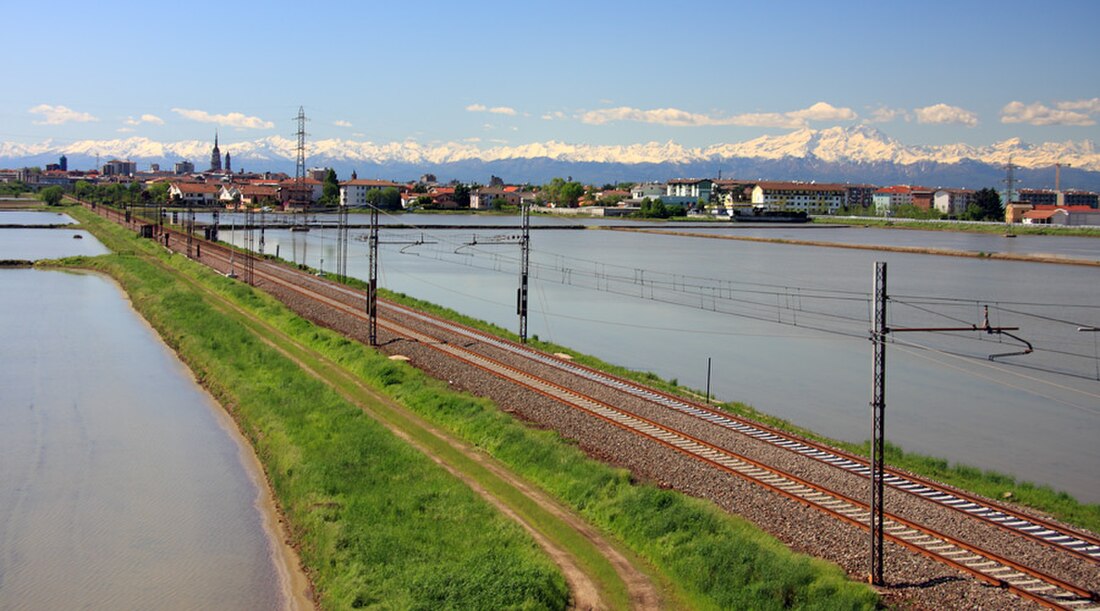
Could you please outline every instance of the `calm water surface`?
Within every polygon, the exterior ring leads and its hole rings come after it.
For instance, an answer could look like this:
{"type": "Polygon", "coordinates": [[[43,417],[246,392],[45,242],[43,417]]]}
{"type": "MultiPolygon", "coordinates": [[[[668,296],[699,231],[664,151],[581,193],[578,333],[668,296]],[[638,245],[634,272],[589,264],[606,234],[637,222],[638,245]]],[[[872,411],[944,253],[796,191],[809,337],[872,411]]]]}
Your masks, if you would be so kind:
{"type": "Polygon", "coordinates": [[[281,604],[277,577],[256,503],[258,490],[242,463],[241,448],[229,433],[220,407],[198,387],[184,367],[133,310],[118,287],[100,276],[22,269],[0,271],[0,484],[0,609],[58,609],[83,608],[274,609],[281,604]]]}
{"type": "MultiPolygon", "coordinates": [[[[697,389],[706,387],[706,357],[712,357],[712,392],[725,400],[739,400],[831,437],[858,442],[869,439],[871,352],[867,339],[874,260],[888,261],[891,327],[956,327],[982,323],[984,305],[991,305],[990,324],[1021,327],[1016,334],[1036,345],[1034,354],[987,359],[991,355],[1020,351],[1022,344],[1005,337],[973,332],[896,334],[888,351],[887,438],[906,449],[1007,473],[1065,490],[1088,502],[1100,502],[1100,349],[1100,333],[1077,333],[1078,326],[1100,326],[1100,269],[1095,268],[600,231],[533,231],[529,333],[626,367],[653,372],[697,389]]],[[[419,239],[419,232],[383,230],[379,284],[516,330],[517,245],[492,243],[493,231],[425,230],[423,245],[384,244],[419,239]]],[[[335,233],[315,230],[305,233],[266,231],[266,251],[332,271],[336,258],[335,233]]],[[[363,231],[351,231],[348,273],[365,279],[368,267],[363,231]]],[[[869,236],[869,243],[921,241],[903,231],[851,229],[869,236]]],[[[982,235],[950,234],[951,248],[989,250],[982,235]],[[975,244],[955,244],[973,237],[975,244]]],[[[514,226],[514,217],[431,217],[422,221],[488,224],[490,218],[514,226]]],[[[1053,251],[1066,238],[1042,238],[1036,250],[1053,251]]],[[[243,232],[224,232],[223,238],[243,243],[243,232]]]]}
{"type": "Polygon", "coordinates": [[[74,224],[76,221],[66,214],[53,212],[41,211],[19,210],[0,210],[0,225],[51,225],[74,224]]]}
{"type": "Polygon", "coordinates": [[[6,228],[0,230],[0,260],[34,260],[58,258],[83,255],[92,256],[105,254],[109,251],[88,232],[81,230],[59,229],[6,228]],[[81,236],[80,240],[73,237],[77,235],[81,236]]]}

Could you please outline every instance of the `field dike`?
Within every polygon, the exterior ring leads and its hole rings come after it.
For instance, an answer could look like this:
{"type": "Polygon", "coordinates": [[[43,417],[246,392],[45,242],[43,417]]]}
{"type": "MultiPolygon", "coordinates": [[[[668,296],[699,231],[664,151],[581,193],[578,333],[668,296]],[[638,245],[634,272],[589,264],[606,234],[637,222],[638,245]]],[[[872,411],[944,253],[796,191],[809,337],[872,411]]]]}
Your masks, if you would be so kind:
{"type": "MultiPolygon", "coordinates": [[[[570,603],[565,578],[527,530],[506,516],[531,512],[527,522],[568,552],[599,590],[600,607],[857,609],[876,607],[878,598],[868,586],[850,581],[837,566],[795,553],[747,522],[699,499],[633,482],[628,473],[593,460],[553,432],[533,430],[500,411],[491,402],[453,392],[417,370],[295,316],[274,299],[214,273],[79,209],[72,212],[116,254],[65,260],[62,264],[108,271],[126,289],[135,305],[234,417],[261,460],[322,607],[562,608],[570,603]],[[662,599],[638,598],[607,550],[583,551],[592,539],[568,525],[556,532],[552,512],[524,494],[495,508],[470,488],[465,454],[449,455],[440,434],[477,449],[478,462],[522,476],[529,488],[555,497],[550,506],[583,516],[593,527],[592,537],[610,534],[618,553],[639,567],[651,566],[662,599]]],[[[492,493],[497,484],[479,484],[492,493]]]]}

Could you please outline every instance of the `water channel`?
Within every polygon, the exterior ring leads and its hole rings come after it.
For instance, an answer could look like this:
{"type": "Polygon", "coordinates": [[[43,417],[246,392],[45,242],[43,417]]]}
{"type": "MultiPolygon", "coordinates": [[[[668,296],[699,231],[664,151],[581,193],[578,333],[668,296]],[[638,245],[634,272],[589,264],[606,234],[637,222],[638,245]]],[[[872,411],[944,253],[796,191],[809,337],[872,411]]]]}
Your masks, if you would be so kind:
{"type": "MultiPolygon", "coordinates": [[[[28,269],[0,269],[0,501],[0,608],[29,609],[96,608],[271,609],[286,604],[269,534],[273,518],[260,504],[262,488],[245,441],[235,436],[233,423],[133,309],[118,286],[99,275],[28,269]]],[[[4,257],[23,259],[106,252],[92,236],[72,241],[69,230],[3,229],[0,234],[4,257]],[[29,249],[12,249],[13,243],[34,245],[29,249]]]]}
{"type": "MultiPolygon", "coordinates": [[[[857,442],[870,438],[871,353],[868,337],[873,261],[889,263],[890,327],[958,327],[983,324],[988,304],[990,326],[1020,328],[1012,333],[1036,346],[1033,354],[987,357],[1022,351],[1024,344],[1000,333],[960,332],[893,334],[887,362],[887,438],[905,449],[1005,473],[1067,491],[1085,502],[1100,502],[1100,446],[1094,442],[1100,427],[1100,335],[1076,330],[1100,325],[1100,268],[592,230],[533,231],[529,333],[629,368],[652,372],[694,388],[704,389],[708,356],[712,362],[711,391],[724,400],[742,400],[761,410],[831,437],[857,442]]],[[[401,215],[383,221],[416,225],[501,225],[502,230],[382,229],[379,284],[515,330],[519,249],[514,242],[516,217],[401,215]]],[[[1005,238],[1001,236],[847,228],[711,228],[704,231],[738,231],[755,235],[991,252],[1002,242],[1014,251],[1100,259],[1100,239],[1051,237],[1005,238]]],[[[332,272],[337,258],[335,231],[314,229],[308,232],[265,231],[266,252],[332,272]]],[[[364,229],[350,231],[348,274],[365,279],[368,266],[364,229]]],[[[535,217],[535,225],[603,224],[607,221],[535,217]]],[[[244,231],[229,231],[224,215],[222,239],[244,244],[244,231]]]]}

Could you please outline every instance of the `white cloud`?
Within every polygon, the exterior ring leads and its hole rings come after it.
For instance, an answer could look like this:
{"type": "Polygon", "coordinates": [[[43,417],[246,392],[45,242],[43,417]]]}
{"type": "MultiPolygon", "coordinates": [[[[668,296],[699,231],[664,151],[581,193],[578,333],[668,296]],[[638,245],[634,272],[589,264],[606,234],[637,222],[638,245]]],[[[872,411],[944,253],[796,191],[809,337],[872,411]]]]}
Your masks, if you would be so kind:
{"type": "Polygon", "coordinates": [[[714,119],[705,115],[690,113],[679,109],[669,108],[645,110],[623,106],[586,112],[580,116],[581,121],[586,124],[599,125],[619,121],[630,121],[678,126],[713,124],[714,119]]]}
{"type": "Polygon", "coordinates": [[[801,119],[807,121],[845,121],[857,119],[856,113],[849,108],[838,108],[824,102],[818,102],[806,109],[785,113],[786,116],[796,119],[801,119]]]}
{"type": "Polygon", "coordinates": [[[891,122],[898,119],[910,120],[910,115],[906,110],[902,109],[884,107],[880,107],[871,111],[870,116],[864,121],[867,123],[882,123],[891,122]]]}
{"type": "Polygon", "coordinates": [[[1061,125],[1086,126],[1095,125],[1095,120],[1091,118],[1090,114],[1100,113],[1100,98],[1094,98],[1089,100],[1067,101],[1055,103],[1056,108],[1051,108],[1041,103],[1025,104],[1018,101],[1009,102],[1002,110],[1001,123],[1024,123],[1036,126],[1061,125]]]}
{"type": "Polygon", "coordinates": [[[334,126],[349,128],[353,126],[349,121],[343,120],[337,120],[333,122],[334,126]]]}
{"type": "Polygon", "coordinates": [[[131,126],[137,126],[144,123],[162,125],[165,123],[163,119],[155,115],[149,114],[143,114],[138,118],[136,119],[129,115],[124,121],[125,124],[131,126]]]}
{"type": "Polygon", "coordinates": [[[615,121],[631,121],[672,126],[723,126],[727,125],[788,128],[792,129],[806,127],[810,121],[843,121],[857,119],[857,114],[849,108],[838,108],[824,102],[819,102],[807,108],[783,113],[746,113],[727,117],[695,113],[673,108],[645,110],[628,107],[619,107],[586,112],[580,115],[581,121],[588,124],[599,125],[615,121]]]}
{"type": "Polygon", "coordinates": [[[540,117],[544,120],[560,120],[566,118],[566,114],[561,111],[554,111],[545,113],[540,117]]]}
{"type": "Polygon", "coordinates": [[[1066,110],[1081,110],[1091,114],[1095,114],[1100,113],[1100,98],[1092,98],[1087,100],[1067,101],[1057,102],[1056,105],[1059,109],[1066,110]]]}
{"type": "Polygon", "coordinates": [[[511,116],[515,116],[518,112],[513,108],[505,106],[488,107],[482,104],[478,104],[474,103],[465,107],[465,110],[472,112],[486,112],[496,114],[511,116]]]}
{"type": "Polygon", "coordinates": [[[55,105],[40,104],[27,110],[32,114],[40,115],[42,119],[37,121],[33,121],[34,124],[41,125],[59,125],[70,122],[92,122],[100,120],[88,113],[79,112],[62,105],[55,105]]]}
{"type": "Polygon", "coordinates": [[[247,129],[270,129],[274,127],[274,123],[254,116],[247,116],[241,113],[213,114],[200,110],[173,108],[172,111],[190,120],[206,123],[214,123],[219,125],[247,129]]]}
{"type": "Polygon", "coordinates": [[[117,132],[122,133],[131,133],[135,131],[132,127],[121,127],[116,130],[117,132]]]}
{"type": "Polygon", "coordinates": [[[464,141],[470,143],[477,143],[481,141],[481,138],[477,137],[468,137],[470,138],[465,138],[464,141]]]}
{"type": "Polygon", "coordinates": [[[962,108],[941,103],[921,108],[914,109],[914,113],[918,122],[924,124],[961,124],[971,128],[978,124],[978,119],[975,114],[962,108]]]}

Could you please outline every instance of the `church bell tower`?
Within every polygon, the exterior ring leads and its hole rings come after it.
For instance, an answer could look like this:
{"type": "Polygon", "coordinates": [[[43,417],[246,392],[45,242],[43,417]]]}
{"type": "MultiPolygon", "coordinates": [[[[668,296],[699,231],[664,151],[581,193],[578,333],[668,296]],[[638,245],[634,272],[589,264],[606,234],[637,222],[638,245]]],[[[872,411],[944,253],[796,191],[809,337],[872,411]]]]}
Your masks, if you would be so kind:
{"type": "Polygon", "coordinates": [[[216,130],[215,136],[215,140],[213,149],[211,153],[210,172],[221,172],[222,168],[221,157],[220,150],[218,146],[218,135],[216,130]]]}

